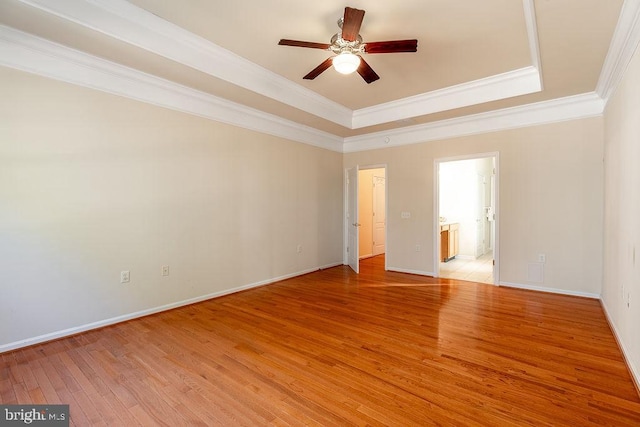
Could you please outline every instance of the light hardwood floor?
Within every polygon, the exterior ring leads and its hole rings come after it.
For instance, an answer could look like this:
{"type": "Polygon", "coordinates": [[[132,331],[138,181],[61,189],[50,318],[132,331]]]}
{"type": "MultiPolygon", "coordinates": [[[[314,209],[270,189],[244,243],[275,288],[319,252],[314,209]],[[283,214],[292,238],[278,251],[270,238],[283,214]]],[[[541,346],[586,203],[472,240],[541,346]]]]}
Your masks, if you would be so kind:
{"type": "Polygon", "coordinates": [[[321,426],[366,425],[425,426],[429,425],[640,426],[640,400],[597,300],[386,272],[380,256],[361,262],[362,273],[357,277],[346,267],[338,267],[51,342],[0,355],[0,402],[5,403],[69,403],[72,425],[317,425],[321,426]]]}

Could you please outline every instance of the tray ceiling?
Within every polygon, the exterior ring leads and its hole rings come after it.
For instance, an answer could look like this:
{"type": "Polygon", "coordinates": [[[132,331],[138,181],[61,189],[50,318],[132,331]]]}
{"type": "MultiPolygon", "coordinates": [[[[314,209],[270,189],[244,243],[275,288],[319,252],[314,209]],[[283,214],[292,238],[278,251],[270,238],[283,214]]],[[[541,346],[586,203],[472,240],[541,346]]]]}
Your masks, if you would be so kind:
{"type": "MultiPolygon", "coordinates": [[[[59,56],[100,67],[121,67],[129,79],[137,72],[149,83],[217,104],[227,102],[231,111],[245,109],[263,120],[273,119],[278,126],[297,128],[303,133],[316,135],[309,141],[294,134],[287,137],[321,145],[333,149],[352,140],[364,141],[372,136],[393,135],[419,128],[523,106],[595,93],[623,6],[623,0],[482,0],[415,0],[399,2],[376,0],[325,1],[321,2],[242,0],[227,2],[196,0],[59,0],[4,0],[0,5],[1,39],[14,58],[0,60],[0,64],[58,78],[54,71],[41,70],[22,55],[14,56],[26,46],[41,53],[59,51],[59,56]],[[302,80],[304,75],[332,54],[326,51],[276,45],[281,38],[327,43],[338,28],[336,22],[347,5],[367,11],[360,32],[365,41],[418,38],[418,53],[366,55],[366,60],[382,78],[368,86],[357,74],[344,76],[330,69],[312,81],[302,80]]],[[[160,96],[149,99],[123,88],[105,89],[96,84],[95,88],[173,108],[171,103],[160,96]]],[[[68,77],[69,82],[91,86],[87,76],[68,77]]],[[[216,120],[214,111],[200,114],[216,120]]],[[[637,19],[637,1],[632,10],[637,19]]]]}

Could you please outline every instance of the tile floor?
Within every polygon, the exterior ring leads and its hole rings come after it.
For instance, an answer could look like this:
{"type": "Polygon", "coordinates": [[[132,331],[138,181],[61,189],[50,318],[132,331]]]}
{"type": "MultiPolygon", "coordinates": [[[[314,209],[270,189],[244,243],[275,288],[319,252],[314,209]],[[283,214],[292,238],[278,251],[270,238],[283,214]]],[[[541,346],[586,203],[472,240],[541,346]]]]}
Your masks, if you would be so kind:
{"type": "Polygon", "coordinates": [[[489,252],[475,260],[461,259],[456,258],[444,263],[440,262],[440,277],[447,278],[465,280],[483,283],[493,284],[493,267],[492,263],[493,257],[493,252],[489,252]]]}

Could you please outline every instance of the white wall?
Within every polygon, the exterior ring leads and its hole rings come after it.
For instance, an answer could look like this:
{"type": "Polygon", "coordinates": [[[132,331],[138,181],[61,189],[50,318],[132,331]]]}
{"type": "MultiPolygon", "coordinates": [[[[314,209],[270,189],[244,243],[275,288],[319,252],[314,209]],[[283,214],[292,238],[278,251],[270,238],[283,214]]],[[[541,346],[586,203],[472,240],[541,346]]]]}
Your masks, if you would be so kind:
{"type": "Polygon", "coordinates": [[[605,183],[604,275],[602,298],[603,304],[636,379],[636,383],[640,385],[640,52],[636,51],[623,80],[607,106],[605,113],[605,183]]]}
{"type": "Polygon", "coordinates": [[[242,129],[0,67],[0,310],[0,351],[89,325],[177,303],[342,262],[342,158],[341,154],[242,129]],[[130,270],[131,284],[119,284],[121,270],[130,270]],[[170,265],[170,277],[161,277],[161,265],[170,265]]]}
{"type": "Polygon", "coordinates": [[[387,264],[388,268],[430,274],[434,273],[434,159],[493,152],[499,152],[500,282],[506,284],[598,297],[601,292],[603,224],[603,118],[592,118],[445,140],[348,154],[344,158],[345,168],[359,164],[387,164],[388,218],[387,264]],[[528,281],[528,264],[536,262],[538,253],[546,254],[543,283],[528,281]],[[411,213],[411,219],[400,219],[403,211],[411,213]],[[416,253],[414,245],[421,245],[422,251],[416,253]]]}
{"type": "Polygon", "coordinates": [[[459,248],[458,257],[471,259],[475,258],[476,231],[475,226],[477,198],[476,177],[476,160],[471,159],[440,163],[439,177],[441,190],[439,194],[439,216],[446,217],[446,223],[459,223],[458,242],[459,248]]]}

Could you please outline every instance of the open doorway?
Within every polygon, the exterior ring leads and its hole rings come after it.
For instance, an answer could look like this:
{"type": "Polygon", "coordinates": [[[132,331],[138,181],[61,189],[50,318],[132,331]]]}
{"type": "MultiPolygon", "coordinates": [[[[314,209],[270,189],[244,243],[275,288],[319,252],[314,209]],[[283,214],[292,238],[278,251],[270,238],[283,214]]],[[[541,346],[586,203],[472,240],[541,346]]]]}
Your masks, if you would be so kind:
{"type": "Polygon", "coordinates": [[[384,168],[375,168],[373,169],[360,169],[358,172],[358,223],[360,224],[359,231],[359,259],[368,258],[374,256],[384,255],[386,251],[386,177],[384,168]]]}
{"type": "Polygon", "coordinates": [[[492,284],[497,283],[497,217],[496,213],[497,199],[497,153],[460,158],[436,160],[436,182],[437,187],[435,204],[436,208],[436,273],[438,277],[466,280],[492,284]]]}
{"type": "MultiPolygon", "coordinates": [[[[387,196],[386,191],[387,185],[386,166],[355,167],[345,170],[345,242],[344,263],[352,268],[354,272],[359,273],[359,262],[361,258],[376,257],[385,257],[386,251],[386,204],[387,196]]],[[[386,258],[384,264],[386,270],[386,258]]]]}

